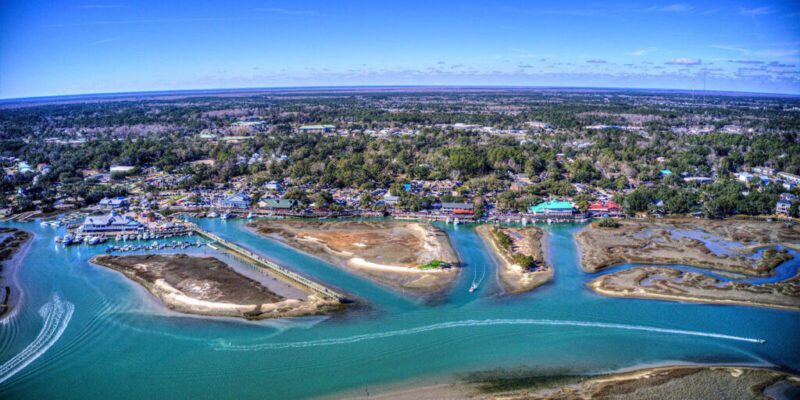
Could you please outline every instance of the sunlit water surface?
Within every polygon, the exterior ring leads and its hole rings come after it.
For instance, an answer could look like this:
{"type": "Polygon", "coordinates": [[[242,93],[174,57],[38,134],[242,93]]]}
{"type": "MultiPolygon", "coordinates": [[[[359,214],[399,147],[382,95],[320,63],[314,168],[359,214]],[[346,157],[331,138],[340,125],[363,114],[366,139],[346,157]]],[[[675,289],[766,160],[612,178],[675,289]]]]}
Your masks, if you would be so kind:
{"type": "MultiPolygon", "coordinates": [[[[246,230],[243,221],[199,220],[204,227],[309,276],[342,289],[358,299],[359,306],[339,316],[258,322],[184,316],[164,309],[142,288],[117,273],[87,262],[105,246],[57,247],[52,240],[57,231],[35,223],[11,224],[37,234],[14,279],[25,293],[18,311],[0,327],[0,398],[29,399],[296,398],[362,392],[400,382],[432,382],[472,371],[502,368],[529,368],[545,371],[588,373],[664,363],[725,363],[765,365],[800,371],[800,314],[779,310],[600,297],[584,287],[593,276],[581,271],[573,235],[581,225],[548,226],[549,256],[555,268],[555,281],[525,295],[503,295],[496,277],[496,261],[471,226],[444,226],[465,266],[452,290],[439,298],[421,302],[405,294],[392,291],[246,230]],[[467,291],[474,279],[486,275],[476,293],[467,291]]],[[[190,250],[196,254],[214,254],[208,248],[190,250]]],[[[782,271],[797,271],[796,261],[782,271]]]]}

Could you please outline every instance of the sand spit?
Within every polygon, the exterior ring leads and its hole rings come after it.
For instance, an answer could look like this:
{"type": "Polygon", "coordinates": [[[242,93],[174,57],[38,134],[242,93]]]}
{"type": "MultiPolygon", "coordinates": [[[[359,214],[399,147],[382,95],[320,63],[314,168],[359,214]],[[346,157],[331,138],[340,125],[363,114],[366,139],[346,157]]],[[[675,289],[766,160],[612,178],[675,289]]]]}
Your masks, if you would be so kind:
{"type": "Polygon", "coordinates": [[[33,236],[30,232],[14,228],[2,227],[0,230],[0,320],[4,316],[8,317],[8,312],[12,309],[14,301],[12,297],[17,299],[21,296],[16,292],[20,289],[13,286],[12,279],[7,278],[13,275],[20,258],[24,256],[25,251],[28,247],[30,240],[33,236]],[[12,271],[6,271],[7,267],[12,271]],[[19,252],[23,249],[22,253],[19,252]]]}
{"type": "Polygon", "coordinates": [[[618,228],[602,228],[591,225],[579,232],[576,236],[581,252],[582,267],[588,272],[595,272],[611,266],[628,263],[641,264],[678,264],[732,272],[752,276],[770,276],[775,267],[792,257],[784,251],[779,251],[774,247],[800,248],[800,225],[788,226],[783,222],[771,222],[741,219],[713,220],[681,218],[646,221],[622,220],[618,228]],[[755,250],[762,250],[758,255],[755,250]]]}
{"type": "Polygon", "coordinates": [[[213,257],[195,257],[182,254],[168,255],[150,254],[119,256],[103,255],[94,257],[91,261],[96,264],[113,269],[145,287],[149,292],[158,298],[170,309],[181,312],[199,315],[256,319],[294,317],[329,313],[340,309],[341,305],[335,302],[324,300],[309,294],[305,300],[283,298],[258,282],[238,273],[225,263],[213,257]]]}
{"type": "Polygon", "coordinates": [[[752,284],[744,282],[724,282],[711,276],[694,272],[686,272],[671,268],[650,266],[652,267],[637,267],[613,273],[596,278],[587,285],[597,293],[613,297],[628,297],[724,304],[732,304],[778,308],[800,311],[800,287],[797,277],[783,282],[773,283],[752,284]]]}
{"type": "Polygon", "coordinates": [[[259,233],[279,240],[294,248],[351,270],[393,288],[421,294],[433,294],[449,287],[457,274],[458,268],[418,268],[435,260],[446,262],[453,267],[458,266],[458,258],[450,243],[446,233],[427,223],[385,220],[375,221],[343,221],[262,220],[249,223],[249,227],[259,233]]]}
{"type": "Polygon", "coordinates": [[[496,254],[503,264],[499,272],[500,281],[507,291],[514,293],[518,293],[532,290],[551,280],[554,274],[552,266],[547,263],[545,258],[546,250],[546,234],[541,228],[533,227],[518,228],[506,227],[496,227],[488,225],[482,225],[475,229],[482,238],[496,254]],[[518,254],[532,257],[535,266],[531,269],[523,268],[513,257],[518,254]],[[507,250],[500,242],[498,233],[510,239],[511,243],[507,250]]]}
{"type": "MultiPolygon", "coordinates": [[[[673,400],[729,398],[742,399],[790,398],[800,390],[800,377],[771,369],[733,366],[707,366],[686,365],[639,369],[632,371],[593,376],[572,375],[561,373],[546,375],[535,373],[495,371],[473,374],[460,383],[443,384],[372,394],[368,397],[389,400],[399,400],[423,398],[501,400],[517,400],[550,399],[554,400],[591,399],[599,398],[620,400],[653,399],[673,400]]],[[[354,395],[347,398],[367,398],[354,395]]]]}

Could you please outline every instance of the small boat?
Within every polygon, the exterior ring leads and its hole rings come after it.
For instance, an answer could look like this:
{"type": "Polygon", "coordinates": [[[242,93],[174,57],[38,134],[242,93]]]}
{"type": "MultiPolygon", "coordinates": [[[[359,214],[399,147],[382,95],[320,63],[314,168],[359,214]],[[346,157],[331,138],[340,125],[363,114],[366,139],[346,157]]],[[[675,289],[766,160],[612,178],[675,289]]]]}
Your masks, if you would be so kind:
{"type": "Polygon", "coordinates": [[[62,243],[63,239],[61,236],[55,236],[54,240],[56,244],[57,243],[62,243]]]}
{"type": "Polygon", "coordinates": [[[248,212],[247,219],[251,219],[253,218],[253,214],[251,211],[249,214],[248,212]]]}
{"type": "Polygon", "coordinates": [[[478,284],[473,282],[469,289],[470,294],[471,293],[478,289],[478,284]]]}
{"type": "Polygon", "coordinates": [[[45,221],[41,221],[40,224],[40,226],[45,227],[49,226],[49,222],[45,221]]]}
{"type": "Polygon", "coordinates": [[[63,237],[62,242],[65,245],[72,245],[75,239],[73,235],[69,234],[68,234],[63,237]]]}
{"type": "Polygon", "coordinates": [[[223,220],[225,220],[229,219],[231,214],[229,212],[225,212],[219,217],[223,220]]]}
{"type": "Polygon", "coordinates": [[[213,212],[208,213],[207,216],[209,218],[214,218],[218,217],[218,214],[217,213],[212,211],[213,212]]]}

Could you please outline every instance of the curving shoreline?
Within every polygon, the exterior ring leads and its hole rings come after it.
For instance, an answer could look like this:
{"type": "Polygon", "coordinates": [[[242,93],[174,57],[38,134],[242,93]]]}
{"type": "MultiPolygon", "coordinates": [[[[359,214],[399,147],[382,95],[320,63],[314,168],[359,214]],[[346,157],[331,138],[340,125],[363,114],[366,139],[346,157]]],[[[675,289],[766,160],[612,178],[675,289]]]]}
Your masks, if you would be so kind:
{"type": "Polygon", "coordinates": [[[91,263],[117,271],[145,288],[167,307],[175,311],[192,314],[219,317],[234,317],[248,319],[262,319],[292,317],[327,314],[343,309],[341,304],[323,299],[308,293],[305,299],[289,298],[278,295],[260,283],[237,273],[229,266],[213,257],[194,257],[183,254],[166,255],[156,254],[150,255],[112,256],[102,255],[92,258],[91,263]]]}
{"type": "Polygon", "coordinates": [[[714,271],[718,276],[747,278],[773,276],[779,266],[793,259],[793,255],[779,247],[796,248],[800,240],[800,227],[773,222],[730,219],[717,221],[677,218],[657,221],[621,221],[619,228],[586,227],[574,236],[581,255],[581,266],[586,272],[593,273],[623,264],[634,264],[629,268],[596,277],[587,284],[588,288],[596,293],[611,297],[652,299],[713,304],[730,304],[800,311],[800,274],[778,282],[754,283],[722,280],[709,274],[714,271]],[[708,273],[686,271],[666,265],[684,265],[709,270],[708,273]]]}
{"type": "Polygon", "coordinates": [[[0,242],[0,273],[2,273],[2,284],[0,284],[0,320],[7,318],[11,315],[15,301],[11,299],[15,296],[15,291],[20,293],[17,297],[16,302],[18,303],[21,297],[21,289],[14,281],[15,274],[21,260],[27,253],[30,248],[33,241],[34,234],[28,231],[15,228],[2,227],[0,230],[0,236],[4,236],[0,242]]]}
{"type": "Polygon", "coordinates": [[[441,293],[453,284],[458,273],[459,259],[446,233],[430,224],[417,222],[386,220],[368,221],[316,221],[294,220],[260,220],[246,224],[247,228],[260,235],[273,239],[304,253],[353,272],[393,289],[425,296],[441,293]],[[420,268],[434,260],[445,261],[452,268],[420,268]]]}
{"type": "Polygon", "coordinates": [[[513,228],[499,228],[488,225],[480,225],[475,230],[502,263],[499,273],[500,280],[505,289],[513,293],[519,293],[531,291],[553,279],[554,273],[553,267],[546,261],[547,247],[547,234],[539,227],[513,228]],[[499,229],[522,237],[513,237],[513,246],[522,254],[532,257],[536,266],[536,270],[530,271],[525,269],[513,260],[515,250],[504,250],[492,230],[499,229]]]}
{"type": "Polygon", "coordinates": [[[595,292],[609,297],[653,299],[713,304],[726,304],[773,308],[800,312],[800,287],[797,283],[800,275],[786,281],[774,283],[754,284],[743,282],[722,282],[710,276],[693,272],[685,272],[671,268],[650,266],[648,267],[636,267],[601,276],[592,280],[586,285],[595,292]],[[648,285],[641,284],[647,279],[648,285]]]}
{"type": "Polygon", "coordinates": [[[730,219],[726,220],[707,220],[682,218],[647,221],[620,220],[618,228],[603,228],[589,225],[574,235],[581,255],[581,266],[587,272],[593,273],[621,264],[649,264],[653,265],[678,264],[737,273],[749,276],[769,276],[778,265],[792,258],[788,253],[776,250],[778,246],[796,248],[800,243],[800,226],[787,227],[782,222],[772,222],[730,219]]]}
{"type": "Polygon", "coordinates": [[[790,391],[800,390],[800,376],[770,368],[733,365],[681,365],[650,366],[592,375],[574,374],[563,371],[548,373],[500,370],[473,373],[458,379],[428,385],[393,388],[366,396],[354,394],[341,394],[333,398],[404,400],[431,398],[494,400],[518,400],[548,399],[557,400],[599,398],[630,399],[652,398],[665,400],[695,398],[768,398],[788,398],[790,391]]]}

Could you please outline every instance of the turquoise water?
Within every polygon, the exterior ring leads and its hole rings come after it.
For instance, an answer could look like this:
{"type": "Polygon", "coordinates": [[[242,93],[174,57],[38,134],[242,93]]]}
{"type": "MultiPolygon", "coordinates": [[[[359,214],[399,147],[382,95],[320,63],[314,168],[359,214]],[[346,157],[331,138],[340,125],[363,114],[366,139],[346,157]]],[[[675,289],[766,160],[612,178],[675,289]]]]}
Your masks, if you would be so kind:
{"type": "Polygon", "coordinates": [[[15,225],[37,234],[15,277],[26,293],[16,315],[0,327],[0,367],[16,367],[19,371],[0,384],[0,398],[28,399],[147,398],[301,398],[374,389],[392,383],[440,379],[471,371],[502,367],[591,373],[651,364],[690,362],[773,365],[794,371],[800,370],[800,314],[784,311],[734,306],[702,305],[660,301],[603,298],[584,288],[591,276],[580,271],[573,235],[580,225],[548,226],[550,257],[556,271],[555,282],[524,295],[503,296],[495,277],[496,263],[471,226],[445,227],[465,266],[451,293],[421,303],[245,230],[242,221],[201,220],[204,227],[299,271],[350,293],[364,305],[338,316],[259,322],[181,316],[163,309],[141,288],[115,272],[88,264],[88,258],[103,251],[102,246],[58,248],[53,244],[54,230],[32,223],[15,225]],[[486,277],[476,293],[467,292],[474,277],[486,269],[486,277]]]}

